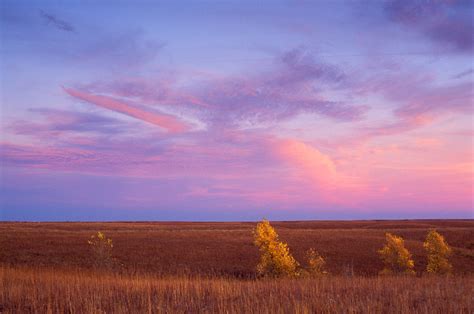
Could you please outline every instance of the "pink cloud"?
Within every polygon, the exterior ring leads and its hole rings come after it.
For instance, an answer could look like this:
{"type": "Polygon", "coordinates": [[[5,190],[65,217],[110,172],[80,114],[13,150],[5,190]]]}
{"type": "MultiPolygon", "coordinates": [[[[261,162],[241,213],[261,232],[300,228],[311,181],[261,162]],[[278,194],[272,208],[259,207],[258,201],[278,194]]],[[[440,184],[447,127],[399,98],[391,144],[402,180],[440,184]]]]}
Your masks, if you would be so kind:
{"type": "Polygon", "coordinates": [[[280,143],[279,150],[281,154],[289,160],[295,162],[311,175],[315,177],[320,184],[329,184],[331,185],[338,181],[338,174],[336,171],[334,162],[330,158],[330,157],[322,153],[318,150],[302,142],[295,140],[285,140],[280,143]]]}
{"type": "Polygon", "coordinates": [[[189,129],[189,125],[179,120],[175,117],[171,115],[160,113],[147,111],[125,103],[121,101],[106,96],[90,94],[73,89],[63,87],[64,91],[73,97],[77,98],[96,105],[113,111],[118,112],[137,119],[156,125],[163,128],[172,133],[176,133],[183,132],[189,129]]]}
{"type": "Polygon", "coordinates": [[[277,143],[276,148],[277,153],[291,166],[297,171],[301,178],[308,180],[311,187],[316,193],[315,198],[319,198],[333,204],[355,204],[363,191],[365,184],[361,178],[357,177],[351,176],[338,170],[336,164],[331,157],[323,153],[319,150],[303,142],[296,140],[290,139],[288,140],[283,140],[277,143]],[[339,197],[339,193],[345,196],[344,198],[339,197]]]}

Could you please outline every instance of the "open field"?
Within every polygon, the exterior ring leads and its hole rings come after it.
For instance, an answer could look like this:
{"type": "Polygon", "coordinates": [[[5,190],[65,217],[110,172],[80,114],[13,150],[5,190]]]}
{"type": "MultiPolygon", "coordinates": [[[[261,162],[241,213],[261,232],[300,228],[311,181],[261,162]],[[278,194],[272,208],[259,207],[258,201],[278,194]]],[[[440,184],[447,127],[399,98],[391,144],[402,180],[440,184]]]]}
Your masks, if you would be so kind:
{"type": "Polygon", "coordinates": [[[113,275],[102,273],[80,272],[76,271],[30,270],[0,267],[0,311],[7,313],[363,313],[471,313],[474,308],[473,290],[474,276],[460,277],[342,277],[338,276],[316,279],[246,280],[181,276],[167,277],[113,275]]]}
{"type": "MultiPolygon", "coordinates": [[[[67,269],[76,268],[89,269],[93,262],[87,242],[89,236],[100,230],[113,239],[114,243],[113,255],[121,265],[121,269],[128,273],[133,272],[159,274],[214,274],[245,278],[254,276],[258,257],[258,249],[252,245],[252,231],[255,227],[255,223],[187,223],[183,222],[97,223],[14,223],[2,222],[0,226],[0,264],[18,266],[50,267],[67,269]]],[[[272,222],[282,240],[288,243],[291,251],[297,260],[304,264],[304,252],[311,247],[316,248],[326,259],[329,272],[334,275],[344,275],[351,273],[358,275],[376,275],[383,267],[377,253],[385,241],[384,232],[392,232],[405,238],[406,246],[413,254],[416,271],[421,274],[426,266],[426,257],[422,245],[429,229],[436,228],[453,248],[452,263],[456,274],[474,273],[474,220],[409,220],[403,221],[322,221],[288,222],[272,222]]]]}
{"type": "Polygon", "coordinates": [[[323,221],[293,222],[272,222],[282,240],[288,243],[297,260],[304,264],[304,252],[310,247],[315,247],[326,259],[330,275],[319,278],[275,279],[255,279],[255,267],[258,261],[258,250],[252,245],[252,232],[256,223],[33,223],[0,223],[0,313],[260,313],[340,313],[375,312],[398,313],[473,313],[474,306],[474,220],[419,220],[415,221],[357,221],[345,222],[323,221]],[[375,276],[383,268],[376,251],[385,243],[385,231],[404,236],[407,248],[413,253],[418,277],[395,277],[375,276]],[[422,245],[427,232],[434,227],[444,236],[453,249],[452,263],[455,275],[446,277],[423,275],[427,260],[422,245]],[[119,265],[112,269],[93,268],[94,258],[87,243],[88,237],[100,230],[114,241],[113,255],[119,265]]]}

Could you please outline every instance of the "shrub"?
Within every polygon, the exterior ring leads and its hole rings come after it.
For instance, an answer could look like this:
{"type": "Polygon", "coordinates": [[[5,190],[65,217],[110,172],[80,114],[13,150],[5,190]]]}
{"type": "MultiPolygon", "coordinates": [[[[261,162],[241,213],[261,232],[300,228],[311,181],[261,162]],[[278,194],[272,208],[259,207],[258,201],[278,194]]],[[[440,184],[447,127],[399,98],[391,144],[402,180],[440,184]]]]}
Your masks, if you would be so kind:
{"type": "Polygon", "coordinates": [[[267,220],[263,220],[262,222],[258,223],[254,235],[254,244],[258,246],[261,254],[259,263],[257,266],[257,273],[262,276],[280,277],[289,276],[296,276],[297,274],[298,263],[290,253],[287,244],[279,241],[277,233],[267,220]]]}
{"type": "Polygon", "coordinates": [[[404,240],[400,237],[386,232],[386,245],[381,249],[378,252],[385,265],[384,269],[381,272],[381,274],[411,274],[409,275],[415,274],[414,269],[414,262],[411,258],[411,254],[409,252],[404,246],[404,240]]]}
{"type": "Polygon", "coordinates": [[[94,256],[94,266],[101,267],[109,267],[113,266],[112,250],[113,246],[112,239],[106,237],[105,234],[99,231],[96,235],[92,235],[88,241],[87,241],[93,252],[94,256]]]}
{"type": "Polygon", "coordinates": [[[306,252],[307,261],[308,265],[307,269],[308,273],[312,276],[319,276],[327,274],[327,271],[325,271],[325,265],[326,263],[324,259],[315,249],[311,248],[306,252]]]}
{"type": "Polygon", "coordinates": [[[434,230],[431,230],[428,234],[425,241],[423,245],[427,253],[428,257],[427,272],[435,274],[447,274],[451,273],[452,269],[452,265],[449,263],[448,258],[451,254],[452,250],[446,242],[443,236],[434,230]]]}

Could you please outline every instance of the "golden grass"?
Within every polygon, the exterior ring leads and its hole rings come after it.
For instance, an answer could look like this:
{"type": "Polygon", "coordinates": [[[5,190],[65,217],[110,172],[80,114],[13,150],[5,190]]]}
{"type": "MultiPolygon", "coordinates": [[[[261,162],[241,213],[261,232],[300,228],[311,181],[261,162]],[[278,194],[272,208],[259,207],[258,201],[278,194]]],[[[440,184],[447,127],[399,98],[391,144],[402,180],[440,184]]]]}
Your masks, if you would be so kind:
{"type": "Polygon", "coordinates": [[[37,268],[23,268],[2,266],[0,270],[0,312],[5,313],[361,313],[472,313],[474,309],[473,289],[474,285],[474,276],[432,277],[352,277],[330,276],[318,279],[240,280],[234,278],[186,276],[163,277],[148,275],[130,275],[78,270],[60,271],[37,268]]]}

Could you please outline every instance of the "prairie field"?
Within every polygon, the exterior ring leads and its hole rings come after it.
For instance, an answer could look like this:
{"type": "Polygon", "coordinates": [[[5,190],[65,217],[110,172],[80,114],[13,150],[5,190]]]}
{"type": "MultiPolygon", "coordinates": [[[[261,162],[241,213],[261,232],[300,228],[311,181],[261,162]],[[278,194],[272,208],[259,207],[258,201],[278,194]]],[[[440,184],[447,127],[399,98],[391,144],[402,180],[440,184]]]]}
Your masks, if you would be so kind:
{"type": "Polygon", "coordinates": [[[324,221],[272,222],[282,241],[287,242],[293,255],[304,265],[304,252],[312,246],[326,259],[328,275],[318,278],[280,279],[257,279],[254,272],[260,254],[252,242],[255,223],[135,222],[92,223],[32,223],[0,222],[0,312],[5,313],[144,313],[309,313],[320,312],[335,313],[384,312],[403,313],[410,312],[433,313],[472,313],[474,309],[474,220],[407,220],[403,221],[324,221]],[[376,251],[385,243],[385,231],[402,236],[414,259],[417,277],[389,277],[376,275],[384,267],[376,251]],[[453,276],[429,276],[425,274],[426,260],[423,244],[427,231],[434,229],[444,235],[452,250],[453,276]],[[114,267],[105,269],[94,268],[94,259],[86,240],[100,230],[113,240],[114,267]]]}
{"type": "MultiPolygon", "coordinates": [[[[213,223],[183,222],[65,223],[14,223],[2,222],[0,226],[0,263],[6,265],[63,268],[67,269],[78,268],[91,269],[93,262],[87,241],[92,234],[101,231],[114,241],[113,255],[124,271],[159,274],[206,274],[246,278],[254,276],[259,254],[258,249],[254,246],[252,233],[257,223],[245,222],[221,222],[213,223]]],[[[282,241],[287,242],[291,252],[298,261],[304,262],[304,252],[312,246],[326,258],[328,271],[334,275],[344,275],[348,273],[365,276],[376,275],[384,267],[376,251],[384,245],[386,231],[402,236],[405,240],[405,245],[413,255],[416,271],[420,273],[426,268],[426,260],[423,245],[427,232],[434,228],[444,236],[453,250],[452,263],[456,274],[474,274],[474,220],[408,220],[406,221],[324,221],[272,222],[282,241]]]]}

